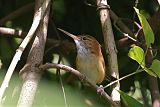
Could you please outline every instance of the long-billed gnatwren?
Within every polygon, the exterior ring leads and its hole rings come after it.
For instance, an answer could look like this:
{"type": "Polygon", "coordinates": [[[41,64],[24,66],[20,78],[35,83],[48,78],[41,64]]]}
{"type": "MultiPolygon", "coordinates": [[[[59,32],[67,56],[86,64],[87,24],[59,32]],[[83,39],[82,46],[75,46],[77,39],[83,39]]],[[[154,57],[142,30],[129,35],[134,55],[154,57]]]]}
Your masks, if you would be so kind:
{"type": "Polygon", "coordinates": [[[104,80],[105,76],[105,65],[103,56],[101,50],[101,46],[97,40],[93,37],[88,35],[82,35],[76,36],[70,33],[59,28],[57,28],[61,31],[72,38],[73,38],[74,41],[76,45],[77,51],[76,66],[78,71],[79,71],[89,79],[92,83],[97,84],[101,83],[104,80]]]}

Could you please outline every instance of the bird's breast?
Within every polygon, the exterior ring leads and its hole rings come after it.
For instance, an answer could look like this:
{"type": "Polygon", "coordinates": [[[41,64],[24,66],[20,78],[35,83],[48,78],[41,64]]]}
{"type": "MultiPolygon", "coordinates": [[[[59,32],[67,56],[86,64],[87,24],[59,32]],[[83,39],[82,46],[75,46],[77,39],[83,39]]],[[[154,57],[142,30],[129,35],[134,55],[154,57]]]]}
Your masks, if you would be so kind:
{"type": "Polygon", "coordinates": [[[92,56],[88,56],[88,55],[84,57],[77,55],[76,66],[77,64],[77,70],[78,70],[88,78],[91,82],[95,83],[99,83],[103,81],[105,73],[104,68],[100,68],[103,67],[102,64],[103,63],[98,61],[100,60],[95,56],[91,55],[92,56]]]}

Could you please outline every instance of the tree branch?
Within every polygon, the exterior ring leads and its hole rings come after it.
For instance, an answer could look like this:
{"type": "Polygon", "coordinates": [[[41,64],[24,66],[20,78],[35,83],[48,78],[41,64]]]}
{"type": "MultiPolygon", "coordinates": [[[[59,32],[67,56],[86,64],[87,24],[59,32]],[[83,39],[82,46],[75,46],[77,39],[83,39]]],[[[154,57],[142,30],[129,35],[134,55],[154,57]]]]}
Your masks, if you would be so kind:
{"type": "MultiPolygon", "coordinates": [[[[78,71],[68,66],[60,64],[47,63],[43,65],[41,65],[39,66],[40,70],[44,71],[45,70],[51,68],[55,68],[65,70],[66,72],[70,72],[80,78],[80,80],[86,82],[87,83],[93,88],[97,91],[99,88],[99,86],[95,85],[97,84],[94,84],[91,82],[86,78],[85,77],[85,76],[78,71]]],[[[107,101],[111,103],[113,107],[119,107],[111,98],[104,90],[101,94],[107,101]]]]}
{"type": "MultiPolygon", "coordinates": [[[[69,50],[73,50],[76,49],[75,44],[72,42],[67,41],[69,40],[59,40],[52,38],[47,38],[47,45],[52,46],[54,48],[59,48],[59,50],[55,52],[59,52],[58,51],[62,53],[63,55],[63,53],[66,54],[66,52],[69,52],[69,50]]],[[[2,36],[7,36],[12,37],[23,38],[21,39],[25,38],[25,37],[27,34],[28,33],[24,31],[19,29],[8,28],[4,27],[0,27],[0,34],[5,34],[2,36]]]]}
{"type": "MultiPolygon", "coordinates": [[[[37,67],[37,65],[40,65],[43,61],[43,57],[44,51],[47,35],[48,24],[50,8],[50,0],[36,0],[35,5],[35,16],[38,10],[39,14],[41,14],[41,18],[40,16],[41,22],[35,34],[35,36],[36,36],[30,51],[28,56],[26,65],[24,66],[20,72],[21,75],[24,81],[21,91],[21,92],[17,106],[18,107],[31,107],[34,100],[34,98],[38,85],[40,79],[42,74],[37,67]]],[[[37,20],[36,17],[33,19],[37,20]]]]}
{"type": "MultiPolygon", "coordinates": [[[[8,86],[10,79],[17,64],[20,59],[23,52],[29,42],[33,36],[33,34],[34,34],[36,30],[39,25],[41,18],[45,17],[44,16],[44,14],[45,12],[40,13],[42,12],[40,12],[41,8],[38,8],[35,13],[34,19],[31,27],[27,35],[24,40],[23,40],[21,44],[17,50],[17,51],[14,57],[13,58],[11,63],[9,67],[5,77],[2,83],[0,90],[0,102],[2,102],[2,99],[5,91],[8,86]]],[[[42,5],[45,6],[45,4],[42,5]]]]}
{"type": "MultiPolygon", "coordinates": [[[[108,55],[109,69],[112,76],[118,79],[119,79],[118,63],[117,60],[117,51],[114,39],[113,30],[112,32],[112,27],[109,14],[109,10],[108,9],[109,7],[107,3],[107,0],[97,0],[97,4],[99,11],[100,18],[102,29],[103,34],[104,38],[105,48],[106,48],[106,52],[108,55]]],[[[120,86],[119,81],[113,89],[111,94],[113,101],[117,101],[120,102],[120,95],[118,91],[116,91],[120,89],[120,86]]]]}

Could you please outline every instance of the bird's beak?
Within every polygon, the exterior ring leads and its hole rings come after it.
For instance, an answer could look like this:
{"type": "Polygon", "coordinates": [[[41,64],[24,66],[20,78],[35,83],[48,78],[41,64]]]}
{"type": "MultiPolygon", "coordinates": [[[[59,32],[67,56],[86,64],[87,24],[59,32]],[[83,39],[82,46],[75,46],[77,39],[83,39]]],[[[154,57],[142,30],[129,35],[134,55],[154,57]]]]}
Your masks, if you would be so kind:
{"type": "Polygon", "coordinates": [[[65,34],[69,36],[75,40],[76,40],[80,39],[76,36],[66,31],[59,28],[56,28],[65,34]]]}

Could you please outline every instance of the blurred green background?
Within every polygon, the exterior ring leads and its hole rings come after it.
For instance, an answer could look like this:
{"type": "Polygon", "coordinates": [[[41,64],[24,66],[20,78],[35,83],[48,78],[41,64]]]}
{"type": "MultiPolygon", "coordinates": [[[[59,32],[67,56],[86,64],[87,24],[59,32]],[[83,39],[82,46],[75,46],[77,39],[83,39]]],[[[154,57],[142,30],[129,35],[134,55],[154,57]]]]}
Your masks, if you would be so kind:
{"type": "MultiPolygon", "coordinates": [[[[98,11],[97,12],[96,7],[91,7],[86,5],[84,0],[52,0],[52,4],[48,28],[48,38],[56,40],[64,40],[73,43],[73,40],[66,36],[61,33],[57,35],[55,28],[61,28],[73,34],[88,34],[93,36],[101,43],[106,65],[107,67],[107,56],[104,49],[104,45],[98,11]]],[[[79,80],[74,76],[69,73],[62,72],[62,79],[64,83],[64,86],[66,97],[68,107],[108,107],[108,103],[99,95],[92,89],[88,86],[82,86],[79,80]]],[[[49,70],[44,73],[40,82],[35,99],[33,106],[37,106],[50,107],[54,105],[56,107],[65,107],[64,99],[62,89],[58,78],[54,70],[49,70]]],[[[0,34],[0,84],[2,81],[15,52],[19,45],[22,40],[19,38],[11,37],[10,35],[6,35],[0,34]]],[[[4,104],[6,107],[12,106],[16,106],[21,88],[22,84],[22,80],[19,76],[18,72],[22,68],[26,61],[27,57],[31,44],[29,44],[17,66],[6,94],[4,104]]],[[[121,89],[130,95],[133,96],[140,101],[143,102],[142,96],[141,92],[145,90],[148,99],[150,99],[150,95],[146,79],[146,73],[142,73],[137,75],[127,78],[121,81],[121,89]]],[[[44,62],[53,62],[57,63],[58,58],[58,54],[62,55],[63,59],[62,63],[70,66],[75,67],[76,49],[64,49],[65,46],[62,44],[58,46],[53,46],[47,43],[45,49],[44,62]]],[[[127,23],[127,26],[131,29],[133,28],[132,19],[133,19],[135,0],[108,0],[108,3],[113,11],[121,18],[123,19],[124,23],[127,23]]],[[[129,45],[118,48],[118,64],[121,77],[135,71],[138,65],[137,63],[132,60],[127,56],[130,46],[129,45]]],[[[20,29],[27,32],[31,26],[32,22],[34,6],[33,9],[19,15],[19,16],[9,20],[2,24],[1,26],[17,29],[20,29]]],[[[0,19],[2,19],[9,14],[18,9],[30,3],[35,2],[32,0],[0,0],[0,19]]],[[[156,0],[140,0],[138,6],[139,9],[144,12],[145,16],[149,18],[157,11],[158,7],[156,0]]],[[[113,30],[115,37],[116,42],[124,36],[113,26],[113,30]]],[[[87,0],[85,1],[94,5],[96,4],[94,0],[87,0]]],[[[156,46],[159,47],[158,40],[160,39],[156,36],[156,46]]],[[[108,82],[104,81],[104,86],[108,82]]],[[[138,21],[137,16],[134,20],[138,21]]],[[[155,35],[159,34],[159,30],[155,35]]],[[[159,58],[159,56],[156,57],[159,58]]]]}

